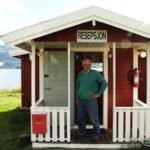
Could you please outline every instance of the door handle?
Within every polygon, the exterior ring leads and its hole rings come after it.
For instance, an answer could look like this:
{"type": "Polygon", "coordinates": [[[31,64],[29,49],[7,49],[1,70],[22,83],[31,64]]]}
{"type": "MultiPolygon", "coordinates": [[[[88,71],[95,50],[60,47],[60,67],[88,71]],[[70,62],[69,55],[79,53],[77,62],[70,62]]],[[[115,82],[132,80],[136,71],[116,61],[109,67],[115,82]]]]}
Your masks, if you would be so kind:
{"type": "Polygon", "coordinates": [[[53,89],[49,88],[44,88],[47,90],[51,91],[53,89]]]}

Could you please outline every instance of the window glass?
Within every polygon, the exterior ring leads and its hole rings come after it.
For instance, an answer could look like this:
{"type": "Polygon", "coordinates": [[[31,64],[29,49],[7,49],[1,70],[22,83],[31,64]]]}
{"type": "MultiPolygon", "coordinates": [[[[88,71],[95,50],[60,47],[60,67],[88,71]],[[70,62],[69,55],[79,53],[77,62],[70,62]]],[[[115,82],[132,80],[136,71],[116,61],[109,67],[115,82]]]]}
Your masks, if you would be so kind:
{"type": "Polygon", "coordinates": [[[103,63],[92,63],[91,68],[91,69],[96,70],[99,72],[103,72],[103,63]]]}

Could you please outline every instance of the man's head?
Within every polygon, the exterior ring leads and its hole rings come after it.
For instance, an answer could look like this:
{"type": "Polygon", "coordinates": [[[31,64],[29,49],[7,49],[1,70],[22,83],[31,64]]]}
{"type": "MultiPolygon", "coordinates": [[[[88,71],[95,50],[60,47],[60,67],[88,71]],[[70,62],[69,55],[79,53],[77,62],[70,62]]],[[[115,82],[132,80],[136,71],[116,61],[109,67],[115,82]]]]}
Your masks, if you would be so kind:
{"type": "Polygon", "coordinates": [[[92,62],[90,58],[84,58],[82,61],[82,66],[84,71],[86,72],[90,70],[92,62]]]}

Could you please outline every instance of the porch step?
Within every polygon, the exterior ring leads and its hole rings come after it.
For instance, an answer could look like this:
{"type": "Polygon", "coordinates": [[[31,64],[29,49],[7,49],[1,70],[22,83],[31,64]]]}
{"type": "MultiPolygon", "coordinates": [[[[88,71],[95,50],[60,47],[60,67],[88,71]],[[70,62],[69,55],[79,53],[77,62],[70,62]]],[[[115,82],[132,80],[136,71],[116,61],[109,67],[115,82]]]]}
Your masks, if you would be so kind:
{"type": "MultiPolygon", "coordinates": [[[[34,150],[78,150],[76,149],[81,150],[85,150],[82,148],[59,148],[55,147],[57,148],[44,148],[40,149],[42,148],[38,149],[37,148],[34,150]]],[[[98,148],[90,148],[87,150],[100,150],[100,148],[96,149],[98,148]]],[[[111,150],[109,149],[111,148],[107,149],[107,148],[105,150],[111,150]]],[[[118,149],[120,148],[116,149],[114,150],[120,150],[118,149]]],[[[103,150],[105,149],[101,148],[103,149],[103,150]]]]}
{"type": "Polygon", "coordinates": [[[80,139],[79,137],[79,133],[78,129],[73,129],[75,128],[71,129],[71,142],[52,142],[37,142],[33,143],[32,147],[35,148],[37,149],[35,150],[65,150],[69,149],[74,150],[80,150],[84,149],[91,150],[96,150],[101,149],[106,150],[115,149],[113,150],[125,149],[129,148],[131,143],[113,143],[112,140],[112,134],[111,130],[109,130],[101,129],[101,134],[99,142],[93,142],[92,137],[92,129],[88,129],[87,132],[87,137],[83,138],[85,139],[80,139]],[[38,149],[39,148],[41,149],[38,149]]]}
{"type": "Polygon", "coordinates": [[[141,147],[142,149],[142,145],[138,143],[133,147],[133,145],[127,144],[123,143],[125,144],[118,143],[117,145],[117,143],[111,144],[68,144],[70,143],[62,144],[46,143],[33,143],[33,145],[32,145],[35,150],[85,150],[83,149],[90,150],[107,150],[114,149],[112,150],[127,149],[132,149],[136,150],[136,149],[140,150],[141,147]]]}

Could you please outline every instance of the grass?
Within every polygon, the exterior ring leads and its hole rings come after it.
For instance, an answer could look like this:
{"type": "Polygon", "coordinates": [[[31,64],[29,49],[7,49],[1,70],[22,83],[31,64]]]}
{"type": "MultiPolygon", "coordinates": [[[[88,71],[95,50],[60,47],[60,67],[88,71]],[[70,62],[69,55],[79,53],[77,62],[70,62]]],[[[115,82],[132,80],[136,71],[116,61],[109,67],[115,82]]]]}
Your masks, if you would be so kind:
{"type": "Polygon", "coordinates": [[[20,109],[21,103],[21,97],[20,90],[18,89],[9,91],[3,90],[1,90],[0,93],[0,149],[3,150],[29,150],[31,149],[31,145],[27,147],[21,148],[19,145],[19,139],[20,135],[26,133],[30,133],[30,115],[29,111],[24,111],[20,109]]]}
{"type": "MultiPolygon", "coordinates": [[[[9,90],[11,91],[4,90],[0,90],[0,150],[32,150],[31,145],[29,145],[25,147],[20,147],[19,143],[19,139],[20,135],[26,133],[30,133],[30,112],[28,111],[24,111],[20,109],[21,103],[21,96],[19,88],[14,90],[9,90]]],[[[140,150],[141,149],[134,146],[137,146],[133,143],[130,143],[128,149],[140,150]]],[[[123,148],[122,146],[121,150],[123,148]]]]}

